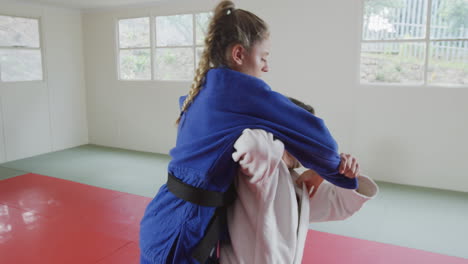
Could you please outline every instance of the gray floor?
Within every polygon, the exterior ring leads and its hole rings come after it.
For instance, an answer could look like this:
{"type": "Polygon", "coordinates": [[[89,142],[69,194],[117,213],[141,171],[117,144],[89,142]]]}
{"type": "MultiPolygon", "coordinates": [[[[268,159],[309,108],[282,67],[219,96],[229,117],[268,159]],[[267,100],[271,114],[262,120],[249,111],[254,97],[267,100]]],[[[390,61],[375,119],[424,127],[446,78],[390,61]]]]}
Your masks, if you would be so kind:
{"type": "MultiPolygon", "coordinates": [[[[311,228],[316,230],[418,249],[464,258],[468,258],[468,193],[463,193],[378,182],[380,189],[379,196],[366,204],[362,210],[348,220],[337,222],[317,223],[311,224],[311,228]]],[[[10,178],[30,172],[71,180],[78,182],[149,197],[153,197],[161,185],[165,182],[168,164],[170,157],[166,155],[140,152],[90,145],[84,145],[78,147],[11,162],[0,164],[0,179],[10,178]]]]}

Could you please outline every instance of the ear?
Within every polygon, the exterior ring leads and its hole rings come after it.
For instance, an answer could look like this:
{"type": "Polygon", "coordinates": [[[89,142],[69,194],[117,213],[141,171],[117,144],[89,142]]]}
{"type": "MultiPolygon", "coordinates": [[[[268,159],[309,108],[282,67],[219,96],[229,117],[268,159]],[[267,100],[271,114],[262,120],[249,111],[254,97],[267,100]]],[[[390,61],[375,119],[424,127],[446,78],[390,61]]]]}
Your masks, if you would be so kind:
{"type": "Polygon", "coordinates": [[[237,66],[238,66],[242,65],[244,61],[244,57],[245,49],[241,44],[235,44],[232,48],[231,52],[232,62],[237,66]]]}

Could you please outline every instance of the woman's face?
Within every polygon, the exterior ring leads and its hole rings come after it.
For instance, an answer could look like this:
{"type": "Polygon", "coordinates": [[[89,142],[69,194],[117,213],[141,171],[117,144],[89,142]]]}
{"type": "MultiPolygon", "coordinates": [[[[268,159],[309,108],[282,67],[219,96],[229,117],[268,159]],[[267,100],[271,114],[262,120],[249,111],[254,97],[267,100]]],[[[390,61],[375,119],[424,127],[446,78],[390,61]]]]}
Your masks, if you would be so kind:
{"type": "Polygon", "coordinates": [[[232,53],[233,59],[232,57],[233,63],[232,68],[240,72],[259,78],[261,78],[263,74],[269,71],[268,61],[268,57],[270,53],[270,40],[271,39],[267,38],[263,40],[256,43],[251,47],[250,51],[243,48],[240,48],[237,46],[234,47],[232,53]],[[241,50],[235,50],[239,48],[241,50]]]}

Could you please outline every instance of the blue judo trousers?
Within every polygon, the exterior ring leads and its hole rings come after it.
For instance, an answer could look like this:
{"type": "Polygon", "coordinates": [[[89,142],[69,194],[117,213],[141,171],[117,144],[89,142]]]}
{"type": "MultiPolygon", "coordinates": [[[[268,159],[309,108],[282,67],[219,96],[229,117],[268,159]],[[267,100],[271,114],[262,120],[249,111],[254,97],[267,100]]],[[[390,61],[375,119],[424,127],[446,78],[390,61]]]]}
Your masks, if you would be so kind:
{"type": "MultiPolygon", "coordinates": [[[[267,130],[284,143],[286,149],[306,167],[316,171],[326,180],[338,186],[350,189],[357,189],[357,180],[348,178],[338,173],[340,160],[338,146],[325,125],[323,120],[298,107],[282,94],[274,92],[263,80],[223,67],[209,70],[202,89],[187,111],[182,114],[178,130],[176,145],[170,152],[172,159],[168,166],[168,171],[185,183],[203,189],[220,192],[225,192],[232,182],[239,165],[233,161],[232,156],[234,143],[246,128],[267,130]]],[[[190,256],[194,248],[204,235],[216,208],[197,205],[178,198],[171,193],[165,183],[147,207],[140,226],[141,263],[158,263],[185,264],[199,263],[190,256]]],[[[180,104],[186,98],[181,97],[180,104]]]]}

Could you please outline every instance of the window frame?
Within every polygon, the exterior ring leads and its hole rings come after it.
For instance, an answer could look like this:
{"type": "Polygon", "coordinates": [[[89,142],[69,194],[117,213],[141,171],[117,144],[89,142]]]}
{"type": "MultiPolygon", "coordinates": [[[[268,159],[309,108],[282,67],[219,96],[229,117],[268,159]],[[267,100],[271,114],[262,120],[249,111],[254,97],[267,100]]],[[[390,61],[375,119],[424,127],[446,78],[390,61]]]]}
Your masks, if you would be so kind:
{"type": "Polygon", "coordinates": [[[139,15],[141,16],[122,17],[116,18],[114,25],[115,25],[115,44],[116,50],[115,54],[117,70],[116,75],[118,81],[123,81],[123,82],[127,81],[134,82],[148,82],[153,80],[152,70],[153,68],[153,58],[152,47],[153,43],[152,16],[150,15],[139,15]],[[149,49],[150,53],[150,61],[151,59],[150,65],[151,69],[150,75],[150,79],[143,80],[133,79],[121,79],[120,50],[136,50],[140,49],[149,49]],[[149,18],[149,29],[150,31],[149,38],[150,47],[125,48],[120,48],[120,26],[119,22],[122,20],[135,19],[139,18],[149,18]]]}
{"type": "MultiPolygon", "coordinates": [[[[213,11],[197,11],[195,12],[186,12],[166,14],[149,14],[126,17],[116,17],[114,25],[115,25],[116,41],[116,51],[117,77],[117,81],[126,82],[159,82],[180,83],[184,83],[191,82],[191,79],[187,80],[172,80],[156,79],[155,68],[156,62],[156,58],[155,54],[157,49],[174,48],[191,48],[193,55],[193,69],[194,75],[197,68],[198,61],[196,60],[197,54],[197,48],[204,48],[204,44],[197,44],[196,37],[196,15],[201,14],[207,13],[211,13],[213,11]],[[148,16],[150,20],[150,38],[151,78],[147,80],[125,79],[120,79],[120,50],[123,50],[120,47],[120,42],[119,21],[127,19],[138,18],[143,18],[148,16]],[[192,31],[193,45],[168,46],[157,46],[157,39],[156,18],[159,17],[174,16],[179,15],[192,15],[192,31]]],[[[129,49],[138,49],[136,48],[126,48],[129,49]]],[[[140,48],[143,49],[148,49],[146,48],[140,48]]]]}
{"type": "Polygon", "coordinates": [[[375,86],[384,87],[418,87],[441,88],[441,87],[448,88],[468,88],[468,84],[428,84],[428,75],[430,44],[432,42],[445,42],[468,41],[468,38],[431,39],[430,35],[431,33],[432,7],[432,0],[427,0],[426,21],[424,38],[416,39],[417,38],[409,39],[377,40],[364,40],[363,31],[365,8],[365,2],[368,0],[361,0],[360,16],[359,17],[360,21],[359,37],[360,41],[358,53],[358,62],[357,81],[358,85],[365,87],[375,86]],[[409,83],[366,83],[362,82],[360,74],[361,74],[362,45],[366,43],[425,43],[424,71],[423,74],[423,79],[421,84],[409,83]]]}
{"type": "Polygon", "coordinates": [[[42,17],[40,16],[17,15],[13,15],[2,13],[0,13],[0,16],[3,16],[15,18],[19,18],[37,20],[38,24],[39,46],[38,48],[29,47],[25,46],[0,46],[0,49],[23,50],[39,50],[41,57],[41,79],[35,80],[29,80],[7,81],[2,80],[1,62],[0,65],[0,83],[4,84],[27,83],[46,83],[47,79],[46,69],[44,61],[45,56],[44,45],[43,32],[42,21],[42,17]]]}

